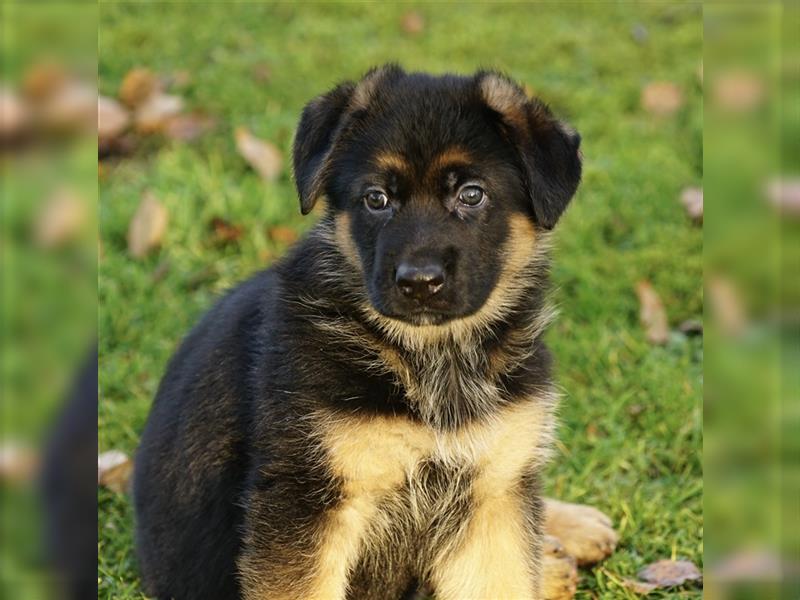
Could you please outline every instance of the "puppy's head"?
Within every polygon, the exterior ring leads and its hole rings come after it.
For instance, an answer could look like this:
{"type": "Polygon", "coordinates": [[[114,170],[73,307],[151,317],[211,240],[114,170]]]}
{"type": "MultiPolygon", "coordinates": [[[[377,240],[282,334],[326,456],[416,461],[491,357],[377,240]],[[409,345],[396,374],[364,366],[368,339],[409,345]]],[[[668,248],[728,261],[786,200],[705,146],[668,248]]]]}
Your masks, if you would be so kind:
{"type": "Polygon", "coordinates": [[[520,87],[497,72],[481,72],[471,77],[406,73],[394,65],[372,70],[359,83],[344,83],[308,104],[303,113],[294,145],[294,170],[303,213],[309,212],[321,196],[326,198],[336,226],[336,238],[345,256],[356,266],[374,309],[385,317],[416,325],[436,325],[467,317],[483,310],[498,287],[509,284],[535,250],[537,232],[552,229],[576,190],[581,176],[578,134],[555,119],[543,103],[528,99],[520,87]]]}

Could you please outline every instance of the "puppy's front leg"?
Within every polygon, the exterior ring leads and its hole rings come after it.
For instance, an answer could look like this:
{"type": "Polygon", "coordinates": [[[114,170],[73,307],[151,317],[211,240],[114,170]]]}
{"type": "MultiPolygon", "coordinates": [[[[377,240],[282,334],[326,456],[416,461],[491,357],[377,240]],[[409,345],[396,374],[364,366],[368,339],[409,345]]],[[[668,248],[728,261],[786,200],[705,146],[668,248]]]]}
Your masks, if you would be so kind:
{"type": "Polygon", "coordinates": [[[587,565],[596,563],[608,557],[615,550],[618,540],[618,535],[613,528],[610,518],[598,510],[590,506],[562,502],[551,499],[545,499],[545,519],[544,526],[546,533],[558,539],[568,553],[576,559],[579,565],[587,565]]]}
{"type": "Polygon", "coordinates": [[[433,567],[431,578],[437,600],[527,600],[540,598],[539,557],[541,550],[530,500],[526,499],[515,489],[489,497],[484,497],[476,503],[465,525],[465,530],[453,549],[442,556],[433,567]]]}
{"type": "Polygon", "coordinates": [[[248,500],[243,551],[238,562],[243,599],[251,600],[342,600],[346,597],[350,573],[358,557],[368,520],[368,511],[349,500],[331,500],[332,490],[289,489],[289,486],[274,486],[271,490],[252,492],[248,500]]]}

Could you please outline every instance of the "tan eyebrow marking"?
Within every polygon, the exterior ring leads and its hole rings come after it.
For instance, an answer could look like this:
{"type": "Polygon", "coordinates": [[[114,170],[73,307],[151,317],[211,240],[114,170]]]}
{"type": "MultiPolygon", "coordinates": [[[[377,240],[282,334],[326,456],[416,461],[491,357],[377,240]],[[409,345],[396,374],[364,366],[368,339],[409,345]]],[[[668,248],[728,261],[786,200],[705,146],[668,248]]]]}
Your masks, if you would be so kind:
{"type": "Polygon", "coordinates": [[[426,174],[426,181],[433,182],[431,178],[436,177],[439,172],[443,169],[450,167],[469,164],[473,162],[471,155],[463,148],[458,146],[454,146],[446,149],[435,157],[429,165],[426,174]]]}
{"type": "Polygon", "coordinates": [[[455,146],[445,150],[433,159],[428,171],[452,164],[464,164],[472,162],[471,155],[461,147],[455,146]]]}
{"type": "Polygon", "coordinates": [[[410,170],[409,164],[403,156],[396,153],[386,152],[376,156],[373,161],[377,167],[387,170],[408,171],[410,170]]]}

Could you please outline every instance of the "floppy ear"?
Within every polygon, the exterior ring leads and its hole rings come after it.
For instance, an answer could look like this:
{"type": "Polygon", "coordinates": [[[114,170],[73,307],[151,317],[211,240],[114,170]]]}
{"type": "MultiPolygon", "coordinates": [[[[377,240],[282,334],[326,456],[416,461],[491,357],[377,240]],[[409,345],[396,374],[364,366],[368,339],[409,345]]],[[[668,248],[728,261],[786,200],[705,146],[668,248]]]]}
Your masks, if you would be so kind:
{"type": "Polygon", "coordinates": [[[295,138],[293,150],[293,163],[295,179],[303,214],[308,214],[325,191],[328,174],[330,154],[347,115],[367,111],[378,92],[379,88],[402,76],[404,72],[396,64],[389,64],[369,70],[358,83],[344,82],[329,92],[314,99],[304,108],[295,138]]]}
{"type": "Polygon", "coordinates": [[[525,174],[536,222],[548,229],[553,228],[577,189],[581,178],[580,135],[567,125],[557,120],[545,104],[535,99],[528,99],[524,92],[516,83],[497,73],[490,72],[478,74],[481,94],[486,105],[501,117],[504,130],[516,146],[525,174]]]}
{"type": "Polygon", "coordinates": [[[304,108],[295,137],[293,148],[293,170],[302,213],[307,214],[312,210],[318,199],[324,192],[328,158],[342,119],[346,112],[356,86],[350,82],[345,82],[325,94],[314,99],[304,108]]]}

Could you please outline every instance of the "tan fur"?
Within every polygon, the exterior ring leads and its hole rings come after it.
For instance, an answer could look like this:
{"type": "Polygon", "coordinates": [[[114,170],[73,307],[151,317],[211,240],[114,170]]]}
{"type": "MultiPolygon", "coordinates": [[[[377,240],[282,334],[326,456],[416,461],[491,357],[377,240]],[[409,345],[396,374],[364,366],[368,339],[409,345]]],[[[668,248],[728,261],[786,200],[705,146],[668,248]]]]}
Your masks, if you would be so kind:
{"type": "Polygon", "coordinates": [[[502,115],[510,122],[516,126],[524,128],[526,124],[524,109],[527,99],[523,91],[510,80],[495,74],[489,74],[482,79],[480,85],[483,98],[488,106],[502,115]]]}
{"type": "Polygon", "coordinates": [[[538,598],[537,579],[533,570],[528,529],[525,524],[522,502],[512,493],[495,494],[477,503],[473,510],[465,538],[454,552],[444,560],[437,564],[432,573],[432,580],[437,600],[530,599],[538,598]]]}
{"type": "Polygon", "coordinates": [[[374,164],[380,169],[388,171],[393,171],[408,172],[410,169],[409,165],[405,158],[400,154],[388,152],[378,154],[373,160],[374,164]]]}
{"type": "Polygon", "coordinates": [[[353,93],[350,103],[351,110],[363,110],[368,108],[381,82],[386,75],[389,69],[384,67],[371,70],[357,85],[353,93]]]}
{"type": "Polygon", "coordinates": [[[614,551],[618,540],[618,535],[613,529],[611,520],[604,514],[593,507],[547,499],[545,503],[545,530],[561,542],[568,553],[575,558],[580,565],[592,564],[604,559],[614,551]]]}
{"type": "MultiPolygon", "coordinates": [[[[466,591],[484,591],[503,598],[530,597],[534,578],[530,563],[530,542],[526,537],[522,500],[517,496],[516,485],[522,476],[545,461],[553,424],[553,399],[536,397],[503,408],[490,418],[451,432],[437,432],[428,426],[403,417],[350,415],[344,416],[319,415],[319,428],[326,459],[343,483],[343,504],[331,514],[325,528],[324,545],[320,550],[321,566],[315,578],[314,589],[328,591],[328,597],[339,597],[334,591],[341,590],[362,546],[376,541],[367,538],[367,531],[381,528],[373,526],[380,502],[405,483],[414,480],[421,461],[433,460],[476,472],[472,487],[473,512],[463,536],[455,546],[447,546],[432,568],[433,577],[441,598],[467,598],[466,591]]],[[[411,500],[409,519],[420,520],[426,516],[414,513],[428,505],[411,500]]]]}
{"type": "Polygon", "coordinates": [[[337,214],[335,218],[334,235],[335,242],[340,252],[350,265],[360,271],[362,268],[360,258],[352,237],[350,230],[350,218],[348,213],[343,212],[337,214]]]}
{"type": "Polygon", "coordinates": [[[542,558],[542,573],[541,596],[544,600],[571,600],[575,594],[579,578],[575,558],[569,555],[559,540],[550,535],[544,535],[542,558]]]}
{"type": "Polygon", "coordinates": [[[452,166],[468,164],[472,162],[472,158],[468,151],[458,146],[454,146],[446,149],[433,159],[427,169],[427,173],[426,178],[430,178],[437,175],[440,170],[452,166]]]}

